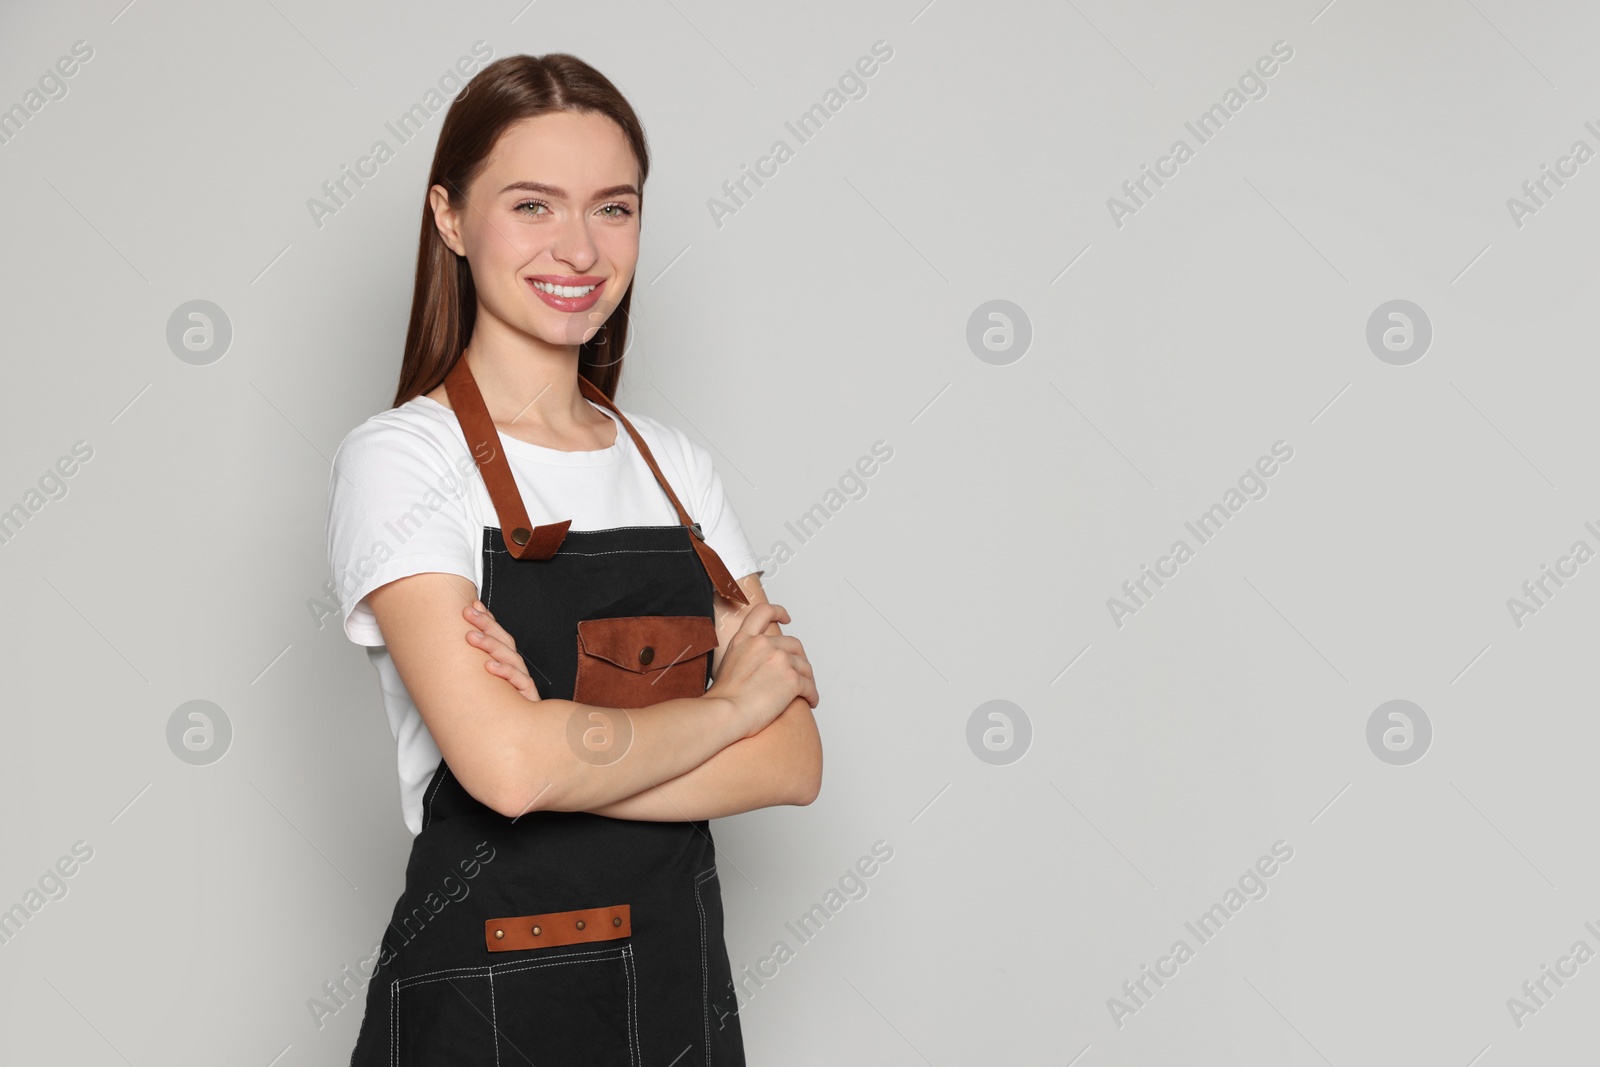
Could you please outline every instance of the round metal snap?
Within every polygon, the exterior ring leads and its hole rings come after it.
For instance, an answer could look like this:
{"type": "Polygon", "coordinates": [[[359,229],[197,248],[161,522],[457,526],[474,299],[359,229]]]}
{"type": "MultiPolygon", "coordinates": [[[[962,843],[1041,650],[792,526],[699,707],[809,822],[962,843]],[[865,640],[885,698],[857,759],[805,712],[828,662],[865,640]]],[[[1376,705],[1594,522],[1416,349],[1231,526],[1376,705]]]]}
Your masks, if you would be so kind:
{"type": "Polygon", "coordinates": [[[654,654],[654,649],[650,646],[644,646],[639,653],[639,660],[641,664],[648,664],[652,662],[654,654]]]}
{"type": "Polygon", "coordinates": [[[520,546],[526,545],[531,537],[531,532],[526,528],[518,526],[511,533],[511,538],[513,542],[520,546]]]}
{"type": "Polygon", "coordinates": [[[585,922],[582,920],[578,920],[576,924],[577,929],[582,930],[585,928],[585,922]]]}
{"type": "Polygon", "coordinates": [[[494,937],[497,939],[504,939],[504,930],[496,930],[494,933],[494,937]]]}
{"type": "Polygon", "coordinates": [[[532,927],[532,934],[535,936],[539,936],[541,933],[541,927],[537,925],[532,927]]]}
{"type": "Polygon", "coordinates": [[[614,917],[612,921],[614,927],[619,927],[622,921],[620,917],[614,917]]]}

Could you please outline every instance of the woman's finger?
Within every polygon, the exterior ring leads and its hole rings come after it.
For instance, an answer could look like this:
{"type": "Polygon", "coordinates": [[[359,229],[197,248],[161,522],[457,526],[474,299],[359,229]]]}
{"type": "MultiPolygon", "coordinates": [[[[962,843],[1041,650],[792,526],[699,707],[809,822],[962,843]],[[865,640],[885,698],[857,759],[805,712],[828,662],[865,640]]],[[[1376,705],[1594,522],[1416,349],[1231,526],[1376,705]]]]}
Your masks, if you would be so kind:
{"type": "Polygon", "coordinates": [[[486,608],[478,608],[479,601],[463,608],[463,613],[470,623],[482,629],[467,631],[466,638],[469,643],[487,654],[486,669],[507,681],[524,697],[531,700],[542,699],[521,655],[516,650],[512,636],[496,623],[486,608]]]}
{"type": "Polygon", "coordinates": [[[485,664],[487,670],[510,683],[521,695],[530,700],[537,700],[541,699],[535,684],[526,670],[522,669],[520,656],[515,659],[516,666],[491,657],[485,664]]]}
{"type": "Polygon", "coordinates": [[[515,640],[494,618],[481,601],[475,601],[463,609],[463,613],[470,622],[481,630],[497,639],[513,651],[516,651],[515,640]]]}
{"type": "Polygon", "coordinates": [[[508,645],[503,641],[486,632],[475,630],[470,630],[465,634],[468,642],[491,656],[506,662],[522,663],[520,655],[513,647],[508,645]]]}
{"type": "Polygon", "coordinates": [[[745,616],[741,623],[738,634],[762,634],[771,622],[786,623],[791,621],[788,612],[780,605],[768,602],[754,605],[745,616]]]}

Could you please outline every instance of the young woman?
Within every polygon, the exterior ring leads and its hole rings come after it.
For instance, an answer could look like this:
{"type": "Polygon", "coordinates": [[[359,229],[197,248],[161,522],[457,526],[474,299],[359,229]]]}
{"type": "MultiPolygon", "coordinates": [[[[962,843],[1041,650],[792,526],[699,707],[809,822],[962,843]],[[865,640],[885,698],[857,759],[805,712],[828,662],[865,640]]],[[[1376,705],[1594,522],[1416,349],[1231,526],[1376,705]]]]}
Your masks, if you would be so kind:
{"type": "Polygon", "coordinates": [[[791,618],[763,595],[758,566],[707,452],[674,427],[616,408],[649,158],[635,112],[606,78],[571,55],[507,56],[483,69],[452,103],[439,135],[424,209],[413,308],[394,407],[367,420],[341,442],[330,483],[329,550],[350,638],[369,647],[397,742],[404,816],[415,836],[403,891],[383,936],[351,1065],[743,1065],[744,1057],[709,820],[770,805],[811,803],[822,777],[814,675],[800,642],[777,627],[791,618]]]}

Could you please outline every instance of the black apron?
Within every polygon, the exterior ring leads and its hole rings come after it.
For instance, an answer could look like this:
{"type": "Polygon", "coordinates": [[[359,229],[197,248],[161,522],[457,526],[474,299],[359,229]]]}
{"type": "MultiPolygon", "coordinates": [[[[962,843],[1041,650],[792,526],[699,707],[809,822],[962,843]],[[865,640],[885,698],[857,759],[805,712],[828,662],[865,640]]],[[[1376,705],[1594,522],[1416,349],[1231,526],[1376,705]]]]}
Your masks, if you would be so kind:
{"type": "MultiPolygon", "coordinates": [[[[710,823],[620,820],[585,812],[532,811],[511,819],[470,797],[442,759],[424,795],[423,820],[369,989],[351,1067],[713,1067],[745,1065],[735,992],[723,935],[723,907],[710,823]]],[[[611,411],[643,455],[679,516],[679,523],[571,532],[570,521],[531,526],[479,391],[462,357],[444,381],[503,528],[484,527],[482,600],[514,640],[542,696],[623,709],[703,692],[710,681],[714,593],[749,602],[687,514],[633,426],[598,388],[579,375],[581,393],[611,411]]],[[[626,718],[603,712],[592,721],[571,723],[569,741],[592,762],[610,762],[625,750],[626,718]]]]}

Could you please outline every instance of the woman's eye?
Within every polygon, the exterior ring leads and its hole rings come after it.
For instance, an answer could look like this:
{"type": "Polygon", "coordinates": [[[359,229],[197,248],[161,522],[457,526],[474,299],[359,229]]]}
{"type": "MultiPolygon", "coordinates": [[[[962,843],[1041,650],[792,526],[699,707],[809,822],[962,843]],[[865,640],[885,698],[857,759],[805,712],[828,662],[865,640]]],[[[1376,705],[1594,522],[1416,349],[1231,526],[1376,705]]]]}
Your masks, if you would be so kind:
{"type": "MultiPolygon", "coordinates": [[[[530,200],[516,204],[513,211],[536,217],[540,214],[550,213],[549,206],[542,201],[530,200]],[[535,209],[544,208],[543,212],[524,209],[535,209]]],[[[631,217],[634,213],[632,209],[621,203],[612,203],[603,206],[600,210],[604,213],[609,213],[608,217],[615,219],[631,217]]]]}

